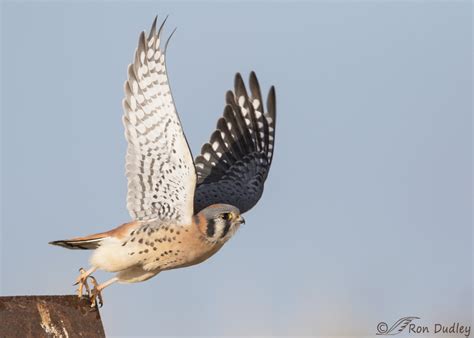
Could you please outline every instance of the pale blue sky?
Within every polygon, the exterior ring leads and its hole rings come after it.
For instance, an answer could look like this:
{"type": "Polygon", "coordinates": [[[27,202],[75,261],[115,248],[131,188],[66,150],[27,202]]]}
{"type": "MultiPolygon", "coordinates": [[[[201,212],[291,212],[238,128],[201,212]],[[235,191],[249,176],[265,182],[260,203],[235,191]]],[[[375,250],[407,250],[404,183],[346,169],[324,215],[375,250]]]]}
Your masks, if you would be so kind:
{"type": "MultiPolygon", "coordinates": [[[[473,319],[472,254],[472,3],[467,1],[439,2],[408,1],[264,2],[158,2],[16,3],[2,2],[2,134],[1,295],[44,294],[71,294],[78,267],[87,266],[88,252],[69,251],[47,245],[47,241],[106,230],[129,220],[125,206],[126,180],[124,174],[125,143],[121,121],[123,84],[141,30],[148,29],[156,13],[162,19],[169,14],[166,32],[178,26],[168,51],[168,70],[174,96],[188,139],[195,155],[210,135],[224,107],[224,93],[232,86],[234,73],[255,70],[265,93],[272,84],[276,85],[278,119],[274,162],[262,200],[246,217],[247,223],[219,254],[199,266],[163,273],[145,283],[113,286],[104,291],[105,305],[101,311],[107,333],[112,336],[227,335],[373,335],[380,320],[390,324],[404,316],[418,316],[420,325],[454,321],[469,324],[473,319]]],[[[100,281],[110,275],[97,273],[100,281]]]]}

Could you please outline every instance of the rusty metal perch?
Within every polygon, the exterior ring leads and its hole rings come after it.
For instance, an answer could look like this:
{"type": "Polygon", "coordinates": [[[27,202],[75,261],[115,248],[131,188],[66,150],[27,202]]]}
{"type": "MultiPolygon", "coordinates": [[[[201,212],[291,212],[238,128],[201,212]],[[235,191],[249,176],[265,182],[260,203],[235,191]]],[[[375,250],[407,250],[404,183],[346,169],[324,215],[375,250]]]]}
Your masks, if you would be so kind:
{"type": "Polygon", "coordinates": [[[79,337],[106,337],[98,309],[91,309],[89,300],[85,298],[80,299],[76,296],[70,295],[65,296],[16,296],[0,297],[0,337],[62,337],[66,338],[79,337]]]}

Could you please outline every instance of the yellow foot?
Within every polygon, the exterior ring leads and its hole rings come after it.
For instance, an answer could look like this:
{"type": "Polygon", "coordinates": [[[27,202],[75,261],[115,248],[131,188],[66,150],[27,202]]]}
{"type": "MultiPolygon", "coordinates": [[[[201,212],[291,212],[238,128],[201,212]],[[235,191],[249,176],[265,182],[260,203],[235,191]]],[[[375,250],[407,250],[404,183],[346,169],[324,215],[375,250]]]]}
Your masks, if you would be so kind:
{"type": "Polygon", "coordinates": [[[85,288],[87,292],[87,296],[91,297],[91,291],[89,286],[87,282],[87,278],[89,278],[89,274],[82,268],[79,269],[80,274],[76,280],[75,284],[73,285],[79,285],[77,290],[77,294],[79,298],[83,298],[83,289],[85,288]]]}
{"type": "Polygon", "coordinates": [[[90,280],[94,287],[91,292],[90,297],[91,303],[91,307],[102,307],[103,305],[103,299],[101,294],[102,288],[97,282],[94,276],[89,276],[90,280]]]}

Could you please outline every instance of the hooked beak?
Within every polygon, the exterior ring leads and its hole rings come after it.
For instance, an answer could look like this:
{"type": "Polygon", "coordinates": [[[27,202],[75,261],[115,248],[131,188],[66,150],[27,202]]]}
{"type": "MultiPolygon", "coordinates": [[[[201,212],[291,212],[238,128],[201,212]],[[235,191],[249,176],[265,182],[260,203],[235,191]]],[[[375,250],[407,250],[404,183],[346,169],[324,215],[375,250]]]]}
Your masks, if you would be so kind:
{"type": "Polygon", "coordinates": [[[245,224],[245,220],[240,214],[238,220],[240,223],[241,224],[245,224]]]}

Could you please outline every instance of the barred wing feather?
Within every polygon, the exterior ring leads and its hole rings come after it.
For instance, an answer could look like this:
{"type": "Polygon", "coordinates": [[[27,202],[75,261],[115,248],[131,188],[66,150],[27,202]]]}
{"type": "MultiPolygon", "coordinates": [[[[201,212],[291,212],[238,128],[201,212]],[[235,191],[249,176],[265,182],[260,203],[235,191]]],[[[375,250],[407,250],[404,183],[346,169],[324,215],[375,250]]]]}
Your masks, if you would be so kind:
{"type": "Polygon", "coordinates": [[[124,113],[123,119],[128,146],[126,160],[126,174],[128,182],[127,207],[131,216],[138,220],[160,219],[165,221],[172,220],[179,225],[190,224],[193,212],[193,202],[196,183],[196,174],[193,161],[173,100],[166,71],[164,50],[160,46],[160,37],[164,22],[157,32],[155,19],[148,38],[144,32],[140,35],[138,47],[135,54],[135,59],[128,69],[128,79],[125,84],[124,113]]]}

